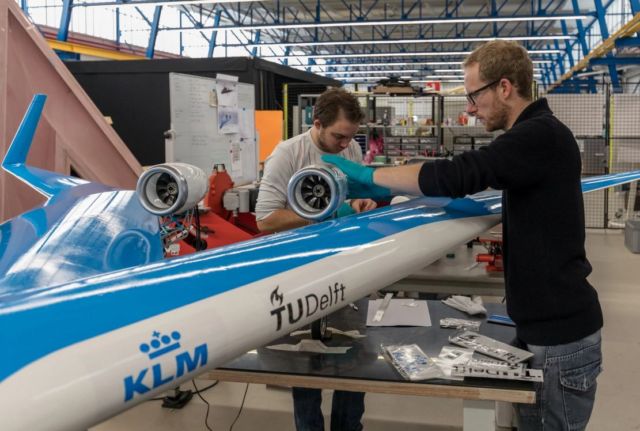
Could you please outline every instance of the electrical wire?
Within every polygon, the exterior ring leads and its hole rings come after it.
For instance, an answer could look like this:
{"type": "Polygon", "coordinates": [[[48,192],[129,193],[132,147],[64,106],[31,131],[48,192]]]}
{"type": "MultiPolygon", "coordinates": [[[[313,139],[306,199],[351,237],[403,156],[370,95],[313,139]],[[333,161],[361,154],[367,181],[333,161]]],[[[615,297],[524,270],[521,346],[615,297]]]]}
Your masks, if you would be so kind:
{"type": "MultiPolygon", "coordinates": [[[[215,382],[201,389],[194,391],[194,394],[198,395],[199,394],[204,392],[216,386],[219,382],[220,381],[215,381],[215,382]]],[[[156,398],[152,398],[146,401],[160,401],[165,399],[167,397],[158,397],[156,398]]]]}
{"type": "MultiPolygon", "coordinates": [[[[210,410],[210,405],[201,394],[201,392],[197,387],[195,381],[196,380],[192,380],[192,383],[195,389],[196,389],[196,393],[201,400],[207,405],[204,422],[206,427],[208,431],[213,431],[213,429],[209,426],[208,422],[208,418],[210,410]]],[[[217,384],[217,382],[213,385],[217,384]]]]}
{"type": "Polygon", "coordinates": [[[243,398],[241,404],[240,408],[236,417],[231,425],[229,429],[229,431],[232,431],[235,424],[240,416],[243,409],[249,386],[249,382],[248,384],[247,382],[243,398]]]}

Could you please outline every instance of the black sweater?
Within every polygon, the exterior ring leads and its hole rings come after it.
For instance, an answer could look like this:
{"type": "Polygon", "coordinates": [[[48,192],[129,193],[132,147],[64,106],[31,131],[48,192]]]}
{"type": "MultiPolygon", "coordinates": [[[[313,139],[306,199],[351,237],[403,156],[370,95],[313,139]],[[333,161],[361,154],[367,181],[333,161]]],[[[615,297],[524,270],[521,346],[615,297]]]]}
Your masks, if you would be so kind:
{"type": "Polygon", "coordinates": [[[455,156],[450,160],[440,160],[423,164],[419,176],[420,188],[425,195],[460,197],[482,191],[488,187],[503,190],[502,210],[506,296],[508,314],[516,322],[518,338],[529,344],[540,345],[557,345],[576,341],[595,332],[602,327],[602,314],[596,291],[586,280],[591,271],[591,266],[586,257],[584,247],[585,233],[584,208],[580,182],[581,162],[578,146],[570,130],[553,115],[545,98],[528,105],[511,128],[486,147],[455,156]]]}

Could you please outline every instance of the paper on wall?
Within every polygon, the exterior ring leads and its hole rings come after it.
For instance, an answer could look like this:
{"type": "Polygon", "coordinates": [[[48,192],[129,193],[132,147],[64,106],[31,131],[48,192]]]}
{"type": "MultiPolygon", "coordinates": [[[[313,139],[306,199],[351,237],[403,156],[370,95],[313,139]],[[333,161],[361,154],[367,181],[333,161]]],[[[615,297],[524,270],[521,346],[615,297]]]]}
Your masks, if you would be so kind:
{"type": "Polygon", "coordinates": [[[238,133],[238,110],[234,108],[219,106],[218,109],[218,126],[220,134],[234,134],[238,133]]]}
{"type": "Polygon", "coordinates": [[[238,78],[234,76],[219,74],[216,75],[216,81],[217,105],[229,107],[238,108],[238,78]]]}
{"type": "Polygon", "coordinates": [[[234,139],[231,143],[231,164],[232,176],[236,176],[240,177],[243,176],[242,157],[242,150],[241,145],[239,140],[234,139]]]}

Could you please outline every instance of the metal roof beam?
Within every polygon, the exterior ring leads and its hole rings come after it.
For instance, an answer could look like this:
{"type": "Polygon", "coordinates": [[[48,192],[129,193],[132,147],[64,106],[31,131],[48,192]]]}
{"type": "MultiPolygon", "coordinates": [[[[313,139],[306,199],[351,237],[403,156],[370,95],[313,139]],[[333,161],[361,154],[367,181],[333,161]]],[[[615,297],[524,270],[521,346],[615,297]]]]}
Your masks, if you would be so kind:
{"type": "Polygon", "coordinates": [[[376,6],[378,5],[379,1],[380,0],[374,0],[372,4],[369,8],[360,18],[363,20],[365,20],[376,6]]]}
{"type": "Polygon", "coordinates": [[[591,60],[609,53],[615,46],[615,40],[625,37],[629,37],[640,30],[640,12],[607,39],[602,42],[588,54],[569,71],[557,82],[553,85],[555,86],[559,85],[564,80],[568,79],[576,72],[583,69],[589,65],[591,60]]]}
{"type": "Polygon", "coordinates": [[[155,51],[155,45],[157,38],[158,31],[161,14],[163,6],[156,6],[154,11],[154,15],[151,27],[148,44],[146,52],[146,58],[153,58],[155,51]]]}
{"type": "Polygon", "coordinates": [[[612,65],[617,66],[640,65],[640,57],[635,56],[633,57],[616,57],[594,58],[590,59],[589,63],[593,66],[596,65],[603,66],[608,66],[612,65]]]}
{"type": "MultiPolygon", "coordinates": [[[[202,22],[201,22],[194,17],[188,9],[184,5],[183,7],[182,5],[181,10],[190,22],[196,27],[202,27],[202,22]]],[[[205,35],[204,31],[199,32],[208,44],[210,43],[210,39],[205,35]]]]}
{"type": "Polygon", "coordinates": [[[628,47],[636,47],[640,46],[640,37],[624,37],[626,38],[621,38],[616,40],[615,43],[615,47],[616,49],[620,49],[628,47]]]}

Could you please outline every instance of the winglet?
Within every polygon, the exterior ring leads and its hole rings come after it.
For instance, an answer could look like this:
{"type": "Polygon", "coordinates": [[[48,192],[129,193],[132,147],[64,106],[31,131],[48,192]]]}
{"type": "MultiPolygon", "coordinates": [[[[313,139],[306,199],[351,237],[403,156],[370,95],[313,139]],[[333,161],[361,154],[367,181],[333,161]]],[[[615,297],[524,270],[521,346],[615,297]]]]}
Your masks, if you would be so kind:
{"type": "Polygon", "coordinates": [[[46,197],[50,199],[60,192],[74,186],[87,183],[87,181],[72,177],[60,175],[60,174],[26,165],[26,159],[35,134],[47,96],[43,94],[35,94],[2,162],[2,168],[46,197]]]}
{"type": "Polygon", "coordinates": [[[23,164],[26,163],[26,159],[39,121],[47,96],[43,94],[35,94],[21,123],[2,163],[2,167],[6,170],[9,165],[23,164]]]}

